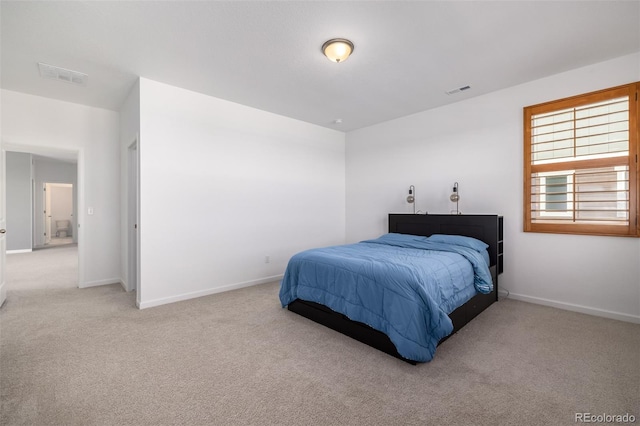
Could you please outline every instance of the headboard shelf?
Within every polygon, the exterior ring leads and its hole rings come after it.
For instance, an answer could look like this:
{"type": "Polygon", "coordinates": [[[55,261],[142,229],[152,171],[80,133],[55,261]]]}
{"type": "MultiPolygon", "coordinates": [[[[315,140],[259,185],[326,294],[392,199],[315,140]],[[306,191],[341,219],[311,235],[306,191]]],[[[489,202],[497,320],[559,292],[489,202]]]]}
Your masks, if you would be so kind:
{"type": "Polygon", "coordinates": [[[496,266],[498,275],[503,272],[503,217],[498,215],[483,214],[473,215],[430,214],[426,215],[414,214],[389,214],[389,232],[426,236],[434,234],[445,234],[469,236],[483,241],[489,245],[490,267],[496,266]]]}

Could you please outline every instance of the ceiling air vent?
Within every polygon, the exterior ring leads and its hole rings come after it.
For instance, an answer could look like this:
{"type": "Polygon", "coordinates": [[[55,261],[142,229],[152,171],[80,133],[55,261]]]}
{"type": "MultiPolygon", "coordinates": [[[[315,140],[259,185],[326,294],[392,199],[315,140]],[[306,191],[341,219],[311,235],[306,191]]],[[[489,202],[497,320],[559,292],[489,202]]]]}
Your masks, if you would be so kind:
{"type": "Polygon", "coordinates": [[[39,68],[41,77],[45,78],[54,79],[68,83],[77,85],[86,86],[88,77],[88,75],[80,72],[66,69],[42,63],[38,63],[39,68]]]}
{"type": "Polygon", "coordinates": [[[471,88],[471,86],[467,85],[465,86],[464,86],[452,89],[445,92],[446,94],[450,95],[467,90],[471,88]]]}

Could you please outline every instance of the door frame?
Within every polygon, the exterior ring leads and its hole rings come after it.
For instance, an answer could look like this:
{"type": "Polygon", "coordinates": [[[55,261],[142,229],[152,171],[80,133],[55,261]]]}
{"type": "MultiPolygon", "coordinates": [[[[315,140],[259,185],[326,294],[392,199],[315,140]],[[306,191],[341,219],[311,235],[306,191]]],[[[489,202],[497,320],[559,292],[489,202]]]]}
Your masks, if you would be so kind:
{"type": "MultiPolygon", "coordinates": [[[[44,200],[45,210],[44,218],[45,222],[45,245],[50,244],[54,235],[57,236],[57,227],[53,218],[53,212],[54,198],[53,194],[56,187],[67,187],[71,188],[71,214],[69,218],[72,228],[75,221],[74,212],[78,209],[74,202],[73,191],[76,190],[73,183],[59,182],[43,182],[45,202],[44,200]],[[54,233],[54,227],[56,231],[54,233]]],[[[72,229],[72,236],[75,229],[72,229]]]]}
{"type": "Polygon", "coordinates": [[[127,152],[127,237],[128,241],[127,252],[127,291],[136,291],[136,301],[139,306],[140,300],[140,231],[140,172],[139,136],[137,133],[136,137],[128,147],[127,152]]]}
{"type": "Polygon", "coordinates": [[[2,142],[0,141],[0,230],[0,308],[6,300],[6,293],[7,295],[5,278],[6,262],[6,180],[6,157],[2,142]]]}
{"type": "MultiPolygon", "coordinates": [[[[3,163],[2,172],[2,187],[0,190],[0,198],[5,196],[4,182],[6,181],[4,162],[6,161],[4,153],[7,151],[26,153],[60,159],[67,159],[71,157],[75,157],[77,161],[76,179],[77,187],[77,217],[75,217],[75,227],[72,232],[77,232],[78,254],[78,287],[83,289],[85,281],[85,256],[84,231],[81,225],[84,216],[85,200],[84,187],[85,169],[84,148],[70,149],[64,149],[32,145],[15,145],[2,141],[0,148],[3,163]]],[[[6,251],[4,248],[0,256],[6,256],[6,251]]],[[[4,204],[4,198],[0,204],[4,204]]]]}
{"type": "Polygon", "coordinates": [[[48,192],[51,190],[49,186],[50,184],[46,182],[43,182],[43,203],[44,209],[43,213],[44,223],[44,246],[48,245],[51,241],[51,222],[52,218],[51,213],[51,197],[48,192]]]}

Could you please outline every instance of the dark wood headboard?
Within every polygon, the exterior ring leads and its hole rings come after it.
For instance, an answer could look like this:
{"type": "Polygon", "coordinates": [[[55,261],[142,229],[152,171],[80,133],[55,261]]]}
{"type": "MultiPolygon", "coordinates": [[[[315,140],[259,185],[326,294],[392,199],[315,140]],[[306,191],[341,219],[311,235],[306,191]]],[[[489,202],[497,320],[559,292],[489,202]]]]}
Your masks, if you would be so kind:
{"type": "Polygon", "coordinates": [[[483,241],[489,245],[490,266],[496,266],[497,274],[503,273],[503,217],[496,215],[465,215],[429,214],[425,215],[417,214],[389,214],[389,232],[425,236],[429,236],[433,234],[445,234],[469,236],[483,241]]]}

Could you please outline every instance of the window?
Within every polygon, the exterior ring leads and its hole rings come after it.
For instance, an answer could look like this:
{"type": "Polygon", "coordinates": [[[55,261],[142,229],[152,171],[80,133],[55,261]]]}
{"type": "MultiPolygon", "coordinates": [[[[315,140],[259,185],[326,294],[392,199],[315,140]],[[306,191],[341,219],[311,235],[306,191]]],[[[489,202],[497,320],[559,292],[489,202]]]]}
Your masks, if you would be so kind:
{"type": "Polygon", "coordinates": [[[640,82],[524,108],[524,191],[525,231],[601,235],[640,236],[638,229],[638,199],[639,185],[638,161],[639,141],[638,94],[640,82]]]}

